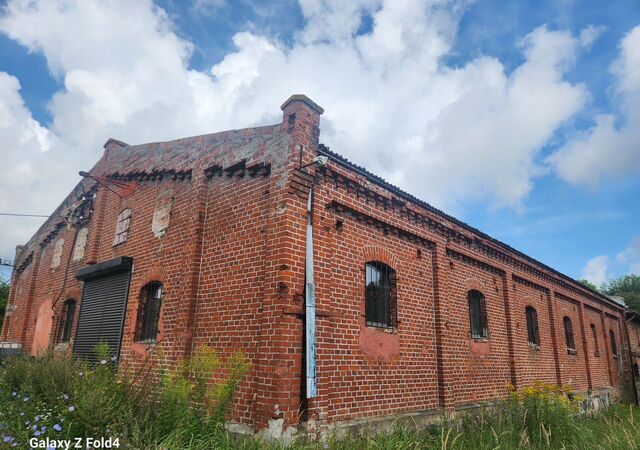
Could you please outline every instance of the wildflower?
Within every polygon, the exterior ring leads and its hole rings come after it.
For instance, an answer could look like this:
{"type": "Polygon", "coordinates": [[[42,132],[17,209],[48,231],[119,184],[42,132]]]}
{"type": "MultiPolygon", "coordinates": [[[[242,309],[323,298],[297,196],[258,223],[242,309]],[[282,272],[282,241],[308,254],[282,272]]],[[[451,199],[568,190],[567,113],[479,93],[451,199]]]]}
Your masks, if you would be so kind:
{"type": "Polygon", "coordinates": [[[23,398],[23,402],[28,402],[29,400],[29,398],[30,397],[26,396],[23,398]]]}
{"type": "Polygon", "coordinates": [[[14,439],[13,437],[9,436],[4,436],[3,438],[3,442],[5,443],[9,443],[13,441],[14,439]]]}
{"type": "Polygon", "coordinates": [[[41,416],[39,415],[34,418],[34,419],[36,422],[40,420],[41,418],[41,416]]]}
{"type": "Polygon", "coordinates": [[[20,412],[19,416],[20,414],[20,416],[24,416],[24,412],[20,412]]]}
{"type": "Polygon", "coordinates": [[[39,436],[42,434],[40,431],[36,430],[34,433],[34,436],[38,437],[39,436]]]}
{"type": "Polygon", "coordinates": [[[78,376],[79,375],[81,378],[82,376],[83,378],[84,374],[83,372],[79,372],[78,376]]]}
{"type": "Polygon", "coordinates": [[[117,358],[115,357],[117,356],[112,356],[111,359],[111,361],[115,362],[117,358]]]}
{"type": "Polygon", "coordinates": [[[25,421],[25,425],[29,425],[31,423],[29,421],[25,421]]]}
{"type": "Polygon", "coordinates": [[[17,392],[13,391],[11,395],[14,397],[18,396],[17,395],[17,392]]]}
{"type": "Polygon", "coordinates": [[[69,406],[68,409],[70,412],[76,411],[75,410],[75,406],[71,405],[73,406],[69,406]]]}
{"type": "Polygon", "coordinates": [[[47,426],[46,428],[46,426],[42,426],[41,431],[42,432],[46,431],[47,426]]]}
{"type": "Polygon", "coordinates": [[[69,396],[67,394],[63,394],[63,398],[64,400],[68,400],[69,398],[69,396]]]}
{"type": "Polygon", "coordinates": [[[103,360],[100,361],[101,366],[102,365],[104,365],[108,362],[107,361],[103,359],[103,360]]]}
{"type": "Polygon", "coordinates": [[[59,432],[60,430],[61,432],[62,428],[59,424],[54,424],[53,427],[54,430],[59,432]]]}

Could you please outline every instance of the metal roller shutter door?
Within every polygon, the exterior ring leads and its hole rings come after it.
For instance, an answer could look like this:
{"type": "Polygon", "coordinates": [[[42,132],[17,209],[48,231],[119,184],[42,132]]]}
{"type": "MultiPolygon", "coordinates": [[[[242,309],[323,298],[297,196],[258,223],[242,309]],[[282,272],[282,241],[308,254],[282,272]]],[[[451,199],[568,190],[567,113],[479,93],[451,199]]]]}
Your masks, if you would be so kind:
{"type": "Polygon", "coordinates": [[[74,346],[74,356],[91,361],[96,361],[95,350],[96,344],[107,343],[113,355],[119,356],[128,292],[130,276],[130,271],[124,271],[85,281],[74,346]]]}

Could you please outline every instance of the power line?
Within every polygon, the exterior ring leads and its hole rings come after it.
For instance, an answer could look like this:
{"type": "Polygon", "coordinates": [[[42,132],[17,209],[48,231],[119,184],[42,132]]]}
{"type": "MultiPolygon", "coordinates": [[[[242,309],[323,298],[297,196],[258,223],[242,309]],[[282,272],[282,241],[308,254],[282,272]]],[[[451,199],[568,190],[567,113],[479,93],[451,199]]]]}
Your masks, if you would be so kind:
{"type": "Polygon", "coordinates": [[[50,216],[46,215],[27,214],[11,213],[0,213],[0,216],[6,216],[25,217],[31,217],[46,218],[50,216]]]}

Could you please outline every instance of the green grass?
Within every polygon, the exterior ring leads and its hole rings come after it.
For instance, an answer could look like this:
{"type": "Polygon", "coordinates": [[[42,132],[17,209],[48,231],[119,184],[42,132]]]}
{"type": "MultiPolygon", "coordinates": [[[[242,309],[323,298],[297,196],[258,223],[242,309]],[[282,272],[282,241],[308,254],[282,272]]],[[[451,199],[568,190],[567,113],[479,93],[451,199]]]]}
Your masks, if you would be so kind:
{"type": "MultiPolygon", "coordinates": [[[[281,444],[264,442],[252,437],[233,437],[225,430],[224,423],[235,391],[248,366],[241,354],[222,362],[211,349],[201,348],[192,359],[169,371],[146,365],[135,371],[121,370],[118,374],[109,363],[107,348],[97,348],[101,364],[92,367],[72,359],[52,354],[36,359],[24,357],[11,359],[0,371],[0,448],[27,448],[30,437],[61,439],[93,437],[119,438],[120,448],[143,449],[281,449],[281,444]],[[216,384],[209,383],[215,373],[220,381],[216,384]]],[[[640,449],[640,409],[627,405],[616,405],[598,416],[590,417],[578,412],[577,403],[568,401],[567,390],[538,383],[517,392],[493,408],[473,411],[458,420],[423,429],[399,426],[389,433],[376,435],[331,437],[324,441],[311,442],[301,437],[288,448],[295,449],[461,449],[640,449]]]]}

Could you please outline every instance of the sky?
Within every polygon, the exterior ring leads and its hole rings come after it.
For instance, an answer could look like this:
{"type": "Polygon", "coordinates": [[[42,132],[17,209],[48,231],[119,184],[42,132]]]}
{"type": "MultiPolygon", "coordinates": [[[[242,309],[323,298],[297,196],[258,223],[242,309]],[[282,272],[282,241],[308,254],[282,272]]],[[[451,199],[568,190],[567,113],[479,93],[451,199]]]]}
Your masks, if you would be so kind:
{"type": "MultiPolygon", "coordinates": [[[[102,154],[104,142],[110,137],[135,144],[281,122],[280,104],[293,93],[304,93],[326,110],[321,119],[321,143],[437,207],[571,277],[586,278],[597,285],[613,277],[640,272],[640,2],[636,0],[538,0],[505,2],[501,0],[304,0],[296,1],[216,0],[173,1],[169,0],[6,0],[0,8],[0,213],[50,214],[78,181],[78,170],[89,170],[102,154]]],[[[0,259],[13,259],[16,245],[26,242],[44,219],[0,216],[0,259]]]]}

